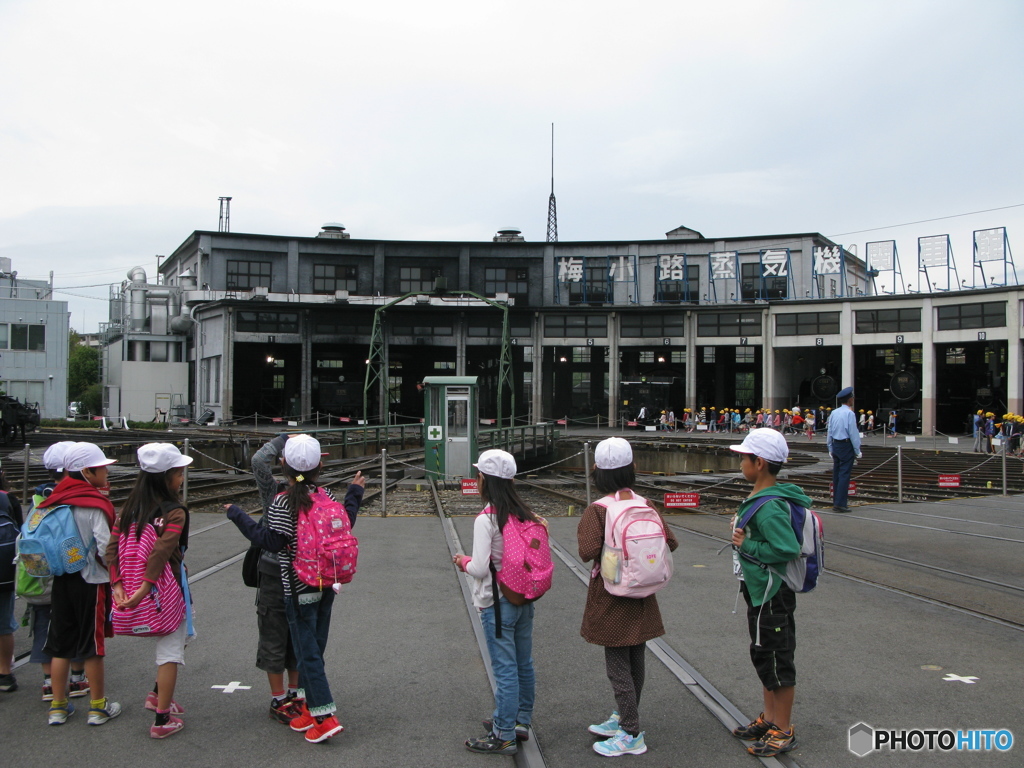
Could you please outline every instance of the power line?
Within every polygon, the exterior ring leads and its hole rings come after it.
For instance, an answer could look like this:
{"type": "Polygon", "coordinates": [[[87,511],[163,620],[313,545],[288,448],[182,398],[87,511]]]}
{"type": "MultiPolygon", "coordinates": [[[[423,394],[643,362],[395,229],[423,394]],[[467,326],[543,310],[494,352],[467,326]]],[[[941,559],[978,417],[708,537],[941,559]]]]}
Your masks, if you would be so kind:
{"type": "Polygon", "coordinates": [[[830,239],[839,237],[901,227],[933,222],[974,215],[1016,208],[1020,207],[1024,207],[1024,203],[1017,204],[989,209],[934,218],[905,223],[841,233],[834,235],[828,235],[830,239]]]}

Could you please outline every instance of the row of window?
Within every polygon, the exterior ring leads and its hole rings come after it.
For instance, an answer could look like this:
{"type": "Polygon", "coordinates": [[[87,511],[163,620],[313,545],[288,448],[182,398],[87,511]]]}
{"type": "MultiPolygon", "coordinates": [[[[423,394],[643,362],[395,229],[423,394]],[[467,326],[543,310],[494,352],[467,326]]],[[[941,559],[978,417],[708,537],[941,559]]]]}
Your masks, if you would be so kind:
{"type": "Polygon", "coordinates": [[[41,324],[5,323],[0,323],[0,349],[35,351],[45,351],[45,335],[46,326],[41,324]]]}
{"type": "MultiPolygon", "coordinates": [[[[937,327],[939,331],[997,327],[1005,327],[1006,302],[982,303],[937,307],[937,327]]],[[[697,335],[703,337],[727,336],[742,337],[762,336],[762,312],[701,312],[697,318],[697,335]]],[[[917,308],[876,310],[858,310],[854,312],[856,333],[912,333],[921,331],[921,310],[917,308]]],[[[623,338],[657,338],[686,336],[684,314],[632,313],[621,316],[620,333],[623,338]]],[[[787,313],[775,315],[775,331],[778,336],[831,335],[841,333],[840,311],[787,313]]],[[[605,315],[549,315],[544,318],[544,336],[567,338],[607,338],[609,318],[605,315]]],[[[253,311],[238,311],[236,325],[238,331],[274,334],[299,333],[299,315],[293,312],[253,311]]],[[[45,327],[14,324],[0,324],[0,349],[44,349],[45,327]]],[[[369,335],[371,328],[369,319],[357,320],[339,314],[318,316],[314,322],[314,333],[344,336],[369,335]]],[[[453,336],[453,326],[432,324],[426,317],[422,322],[402,320],[391,326],[390,332],[397,336],[453,336]]],[[[493,323],[471,326],[468,333],[472,337],[501,337],[501,324],[493,323]]],[[[531,328],[519,321],[509,329],[512,337],[532,336],[531,328]]]]}

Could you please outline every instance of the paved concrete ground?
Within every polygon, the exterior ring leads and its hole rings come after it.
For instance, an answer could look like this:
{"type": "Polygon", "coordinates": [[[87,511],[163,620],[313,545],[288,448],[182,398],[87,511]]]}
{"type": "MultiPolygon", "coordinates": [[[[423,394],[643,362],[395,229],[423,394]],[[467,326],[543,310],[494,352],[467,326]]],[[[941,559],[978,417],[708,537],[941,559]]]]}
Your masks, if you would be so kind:
{"type": "MultiPolygon", "coordinates": [[[[502,760],[467,753],[461,741],[481,731],[479,720],[491,712],[493,698],[439,520],[415,518],[359,519],[360,572],[336,603],[328,657],[328,672],[346,732],[325,745],[312,745],[267,717],[267,679],[253,665],[256,641],[254,591],[243,586],[235,564],[194,584],[200,636],[187,652],[176,697],[187,709],[185,730],[164,743],[147,738],[151,716],[141,706],[153,676],[152,641],[117,637],[108,646],[108,691],[125,706],[124,716],[99,728],[88,728],[84,710],[60,728],[46,726],[46,705],[38,699],[38,667],[17,669],[22,691],[0,695],[0,730],[6,764],[56,764],[79,752],[109,767],[147,764],[271,766],[290,761],[338,761],[351,766],[476,766],[502,760]],[[227,695],[211,687],[235,681],[252,688],[227,695]]],[[[827,576],[816,592],[800,597],[798,612],[798,686],[795,718],[801,745],[793,757],[802,766],[903,765],[1020,764],[1018,745],[1010,753],[873,755],[860,760],[846,750],[847,729],[861,720],[879,728],[1010,728],[1019,739],[1022,633],[856,582],[827,576]],[[975,684],[942,681],[948,673],[979,678],[975,684]]],[[[584,584],[559,561],[554,590],[538,603],[535,636],[538,694],[535,729],[548,766],[600,765],[585,725],[605,719],[613,703],[600,649],[583,642],[578,633],[585,594],[584,584]]],[[[674,580],[659,596],[667,630],[666,641],[749,717],[760,711],[760,689],[749,662],[743,613],[732,614],[736,589],[727,552],[717,556],[718,544],[698,535],[681,533],[674,580]]],[[[637,760],[653,766],[759,765],[650,652],[647,683],[640,712],[651,750],[637,760]]],[[[196,514],[188,560],[193,574],[245,549],[245,542],[231,524],[197,532],[220,521],[220,516],[196,514]]],[[[554,539],[574,554],[577,518],[554,518],[550,523],[554,539]]],[[[985,499],[1000,506],[984,519],[1020,519],[1024,499],[985,499]]],[[[470,546],[472,517],[454,520],[459,537],[470,546]]],[[[24,650],[28,639],[18,630],[18,652],[24,650]]]]}

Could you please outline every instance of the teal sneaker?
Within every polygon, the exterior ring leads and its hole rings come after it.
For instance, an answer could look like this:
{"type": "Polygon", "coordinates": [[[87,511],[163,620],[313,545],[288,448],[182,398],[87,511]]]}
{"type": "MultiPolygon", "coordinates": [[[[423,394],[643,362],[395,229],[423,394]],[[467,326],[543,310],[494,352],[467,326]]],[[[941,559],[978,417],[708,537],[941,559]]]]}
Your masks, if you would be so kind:
{"type": "Polygon", "coordinates": [[[613,757],[627,754],[638,755],[647,752],[643,731],[635,737],[621,730],[618,734],[607,740],[594,743],[593,748],[600,755],[613,757]]]}
{"type": "Polygon", "coordinates": [[[120,715],[122,711],[121,707],[119,703],[106,700],[104,708],[91,708],[89,711],[88,724],[94,726],[99,726],[120,715]]]}
{"type": "Polygon", "coordinates": [[[59,725],[64,724],[67,720],[75,711],[75,707],[69,701],[63,706],[59,707],[51,706],[48,712],[48,725],[59,725]]]}
{"type": "Polygon", "coordinates": [[[598,724],[593,724],[588,727],[588,731],[593,734],[606,737],[612,737],[618,734],[621,730],[619,726],[620,720],[620,716],[617,711],[613,711],[610,717],[605,722],[598,724]]]}

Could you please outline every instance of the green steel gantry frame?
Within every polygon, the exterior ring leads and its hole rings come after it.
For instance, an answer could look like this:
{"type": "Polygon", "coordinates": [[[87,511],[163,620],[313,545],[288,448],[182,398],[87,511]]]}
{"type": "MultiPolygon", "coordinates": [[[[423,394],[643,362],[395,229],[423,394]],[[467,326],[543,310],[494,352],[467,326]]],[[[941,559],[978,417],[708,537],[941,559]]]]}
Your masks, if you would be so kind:
{"type": "MultiPolygon", "coordinates": [[[[378,388],[379,415],[382,423],[386,420],[391,404],[389,379],[388,348],[384,325],[385,311],[411,297],[425,296],[434,298],[438,293],[422,292],[410,292],[382,305],[375,310],[365,377],[363,403],[363,419],[369,424],[369,397],[374,387],[378,388]]],[[[503,312],[500,358],[497,393],[497,427],[503,424],[502,392],[507,385],[510,393],[510,409],[509,426],[514,426],[515,412],[515,391],[512,379],[512,362],[508,304],[468,291],[445,292],[444,297],[476,299],[503,312]]]]}

